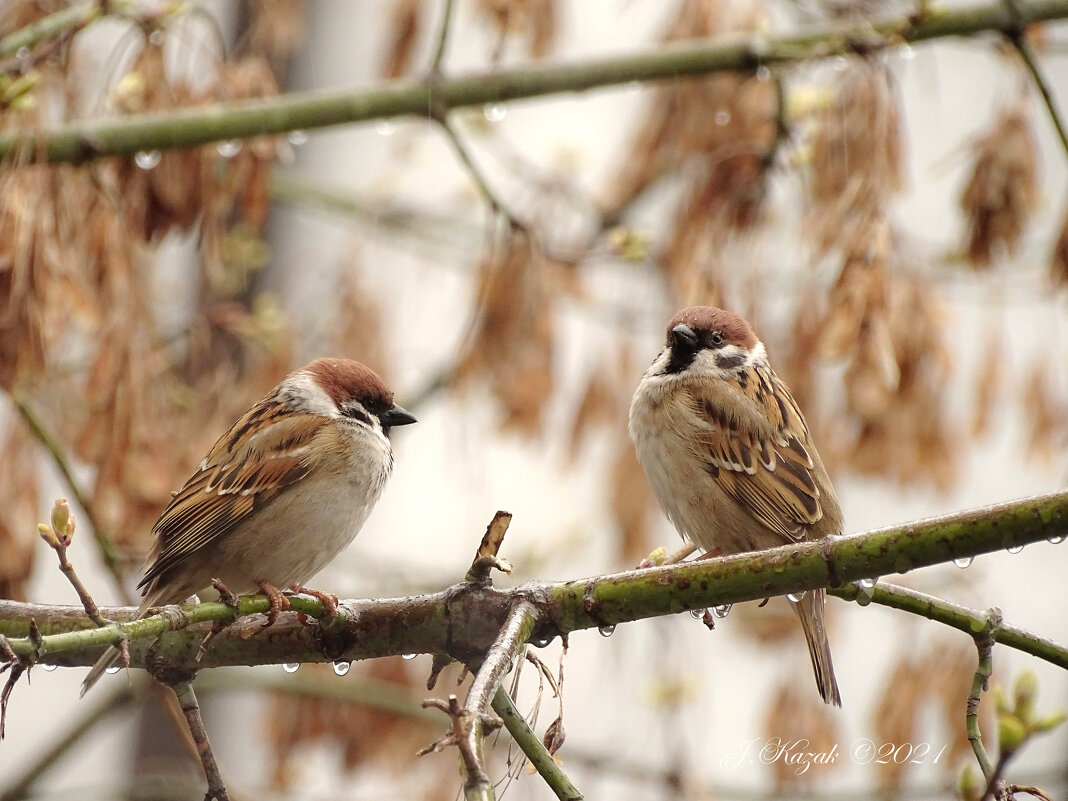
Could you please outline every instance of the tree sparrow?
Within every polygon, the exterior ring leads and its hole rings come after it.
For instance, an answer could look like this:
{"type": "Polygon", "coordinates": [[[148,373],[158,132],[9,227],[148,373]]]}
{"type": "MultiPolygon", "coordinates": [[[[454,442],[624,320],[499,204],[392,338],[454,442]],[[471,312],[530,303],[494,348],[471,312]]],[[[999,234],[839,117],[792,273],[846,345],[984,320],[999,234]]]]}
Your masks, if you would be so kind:
{"type": "MultiPolygon", "coordinates": [[[[645,373],[635,393],[630,410],[629,429],[639,459],[663,511],[683,537],[688,537],[707,551],[737,554],[841,533],[843,516],[830,479],[811,439],[808,426],[785,384],[773,372],[763,345],[743,318],[715,307],[691,307],[678,312],[668,324],[666,346],[645,373]]],[[[825,590],[808,591],[793,607],[801,621],[820,694],[826,703],[842,706],[823,620],[825,590]]]]}
{"type": "MultiPolygon", "coordinates": [[[[144,598],[138,609],[142,615],[153,606],[177,603],[219,581],[234,594],[303,584],[351,543],[377,501],[392,470],[393,456],[388,437],[391,427],[415,423],[415,417],[393,402],[393,395],[376,373],[357,361],[322,357],[295,371],[244,414],[214,446],[153,526],[155,538],[140,585],[144,598]]],[[[118,649],[111,648],[100,658],[83,683],[83,695],[119,657],[118,649]]]]}

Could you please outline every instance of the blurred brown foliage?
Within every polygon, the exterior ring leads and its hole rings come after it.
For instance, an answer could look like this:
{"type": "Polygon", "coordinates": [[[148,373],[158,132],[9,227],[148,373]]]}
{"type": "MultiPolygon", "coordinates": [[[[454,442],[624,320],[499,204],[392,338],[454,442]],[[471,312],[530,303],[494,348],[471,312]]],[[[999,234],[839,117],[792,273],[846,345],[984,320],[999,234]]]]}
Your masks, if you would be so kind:
{"type": "Polygon", "coordinates": [[[0,449],[4,462],[4,480],[0,481],[0,574],[0,599],[27,601],[27,583],[32,573],[39,544],[36,525],[41,511],[38,484],[39,467],[33,442],[25,428],[16,423],[0,430],[0,449]]]}
{"type": "Polygon", "coordinates": [[[986,268],[998,257],[1014,254],[1036,208],[1038,200],[1038,148],[1028,107],[1017,102],[999,112],[989,131],[973,144],[970,176],[959,200],[967,227],[966,253],[969,263],[978,269],[986,268]]]}
{"type": "MultiPolygon", "coordinates": [[[[267,728],[273,754],[272,787],[278,791],[285,791],[293,785],[294,764],[302,746],[326,741],[340,747],[343,767],[348,771],[372,761],[395,774],[410,771],[412,755],[438,735],[436,729],[425,720],[405,716],[387,708],[377,708],[373,705],[342,701],[331,696],[329,689],[343,683],[368,683],[369,688],[385,684],[395,693],[408,694],[411,707],[416,709],[425,692],[425,682],[401,657],[392,657],[356,663],[345,676],[334,675],[330,665],[304,665],[301,674],[314,677],[324,685],[324,694],[320,697],[278,691],[273,694],[269,711],[267,728]]],[[[446,798],[451,798],[455,788],[448,786],[442,788],[446,798]]]]}

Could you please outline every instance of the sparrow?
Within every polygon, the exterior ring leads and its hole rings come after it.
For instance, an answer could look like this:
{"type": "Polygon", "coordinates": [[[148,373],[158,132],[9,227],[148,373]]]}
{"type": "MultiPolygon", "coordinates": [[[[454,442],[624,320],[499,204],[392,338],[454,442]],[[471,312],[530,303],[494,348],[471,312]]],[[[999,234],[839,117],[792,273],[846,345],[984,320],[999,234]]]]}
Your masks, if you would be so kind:
{"type": "MultiPolygon", "coordinates": [[[[392,470],[394,460],[389,438],[391,428],[417,422],[411,414],[393,402],[393,393],[375,372],[355,360],[322,357],[293,372],[251,408],[216,443],[152,527],[155,537],[139,587],[144,595],[138,610],[141,617],[152,607],[178,603],[216,583],[237,594],[259,590],[282,597],[276,588],[301,586],[352,542],[376,503],[392,470]]],[[[118,648],[110,648],[93,667],[81,687],[84,694],[119,657],[118,648]]]]}
{"type": "MultiPolygon", "coordinates": [[[[639,459],[661,508],[680,533],[710,553],[737,554],[841,534],[842,512],[827,472],[814,445],[807,424],[789,390],[771,368],[765,348],[744,318],[715,307],[693,307],[680,310],[667,325],[666,345],[640,380],[629,411],[629,430],[639,459]]],[[[827,704],[842,706],[823,620],[825,590],[809,591],[792,607],[800,618],[820,695],[827,704]]]]}

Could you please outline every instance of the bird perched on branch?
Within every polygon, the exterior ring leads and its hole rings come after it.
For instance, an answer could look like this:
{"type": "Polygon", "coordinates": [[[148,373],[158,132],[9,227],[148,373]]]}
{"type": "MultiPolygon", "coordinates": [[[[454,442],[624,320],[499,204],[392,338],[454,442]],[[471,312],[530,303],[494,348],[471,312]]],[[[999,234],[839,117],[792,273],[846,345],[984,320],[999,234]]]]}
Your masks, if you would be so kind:
{"type": "MultiPolygon", "coordinates": [[[[788,389],[770,367],[765,348],[744,318],[715,307],[694,307],[680,310],[668,324],[665,346],[641,379],[630,407],[629,428],[638,456],[661,507],[679,532],[709,552],[735,554],[817,539],[842,532],[842,513],[830,479],[810,436],[808,425],[788,389]]],[[[793,606],[804,631],[819,692],[826,703],[842,706],[824,625],[824,589],[806,592],[793,606]]]]}
{"type": "MultiPolygon", "coordinates": [[[[390,428],[417,422],[413,416],[393,402],[393,394],[375,372],[357,361],[323,357],[293,372],[243,415],[214,446],[153,526],[155,539],[140,586],[143,594],[139,616],[156,606],[177,603],[217,582],[232,594],[262,590],[272,598],[272,607],[283,602],[279,587],[299,588],[352,542],[375,505],[393,468],[390,428]]],[[[93,667],[82,685],[83,695],[119,657],[118,648],[110,648],[93,667]]]]}

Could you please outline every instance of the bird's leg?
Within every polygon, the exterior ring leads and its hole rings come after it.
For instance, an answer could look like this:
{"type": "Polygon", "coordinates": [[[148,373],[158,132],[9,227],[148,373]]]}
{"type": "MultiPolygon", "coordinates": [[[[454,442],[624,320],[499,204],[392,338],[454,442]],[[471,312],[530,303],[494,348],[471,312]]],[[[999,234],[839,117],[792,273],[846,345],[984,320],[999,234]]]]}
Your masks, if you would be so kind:
{"type": "Polygon", "coordinates": [[[297,585],[291,585],[289,588],[291,592],[305,594],[316,598],[322,603],[327,623],[332,623],[337,620],[339,616],[338,607],[338,597],[334,594],[328,593],[324,591],[297,585]]]}
{"type": "MultiPolygon", "coordinates": [[[[215,620],[199,646],[194,658],[196,662],[200,662],[206,652],[208,644],[233,621],[215,620]]],[[[234,609],[236,615],[239,605],[239,598],[220,580],[216,578],[211,581],[212,587],[218,592],[220,602],[234,609]]]]}
{"type": "Polygon", "coordinates": [[[266,626],[273,624],[277,618],[278,614],[289,609],[290,605],[289,599],[276,587],[263,579],[258,579],[256,584],[262,593],[268,598],[270,605],[267,615],[267,621],[266,626]]]}

